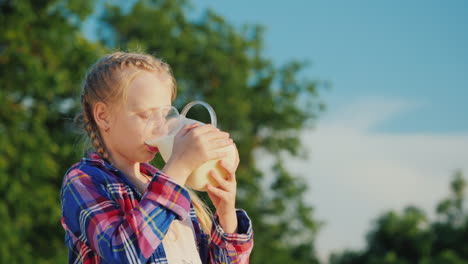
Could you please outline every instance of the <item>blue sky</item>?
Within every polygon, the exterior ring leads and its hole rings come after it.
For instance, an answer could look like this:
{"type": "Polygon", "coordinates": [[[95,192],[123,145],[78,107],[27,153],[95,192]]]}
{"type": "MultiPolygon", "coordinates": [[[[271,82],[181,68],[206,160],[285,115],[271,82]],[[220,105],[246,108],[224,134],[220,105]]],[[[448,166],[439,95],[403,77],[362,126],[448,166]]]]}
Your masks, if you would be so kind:
{"type": "Polygon", "coordinates": [[[465,117],[468,112],[468,59],[468,2],[462,0],[446,1],[365,1],[245,1],[225,1],[202,0],[193,2],[198,11],[208,7],[224,16],[227,20],[235,25],[250,24],[263,24],[266,28],[264,54],[279,65],[291,59],[306,60],[312,63],[303,73],[307,78],[329,80],[332,84],[333,90],[324,94],[331,109],[363,96],[392,97],[404,98],[418,105],[414,109],[377,126],[375,129],[385,131],[432,131],[436,132],[459,131],[468,131],[468,122],[465,117]]]}
{"type": "MultiPolygon", "coordinates": [[[[290,159],[288,163],[290,170],[305,178],[310,188],[305,198],[315,207],[316,217],[326,222],[317,240],[318,251],[323,260],[331,252],[348,248],[359,249],[365,245],[365,234],[371,227],[375,218],[387,210],[400,210],[411,204],[421,207],[433,218],[435,204],[448,195],[448,185],[454,170],[461,169],[468,177],[468,47],[468,0],[437,1],[433,0],[389,1],[361,0],[357,1],[333,0],[251,1],[243,0],[231,1],[200,0],[192,2],[195,8],[193,18],[198,16],[208,7],[226,18],[228,22],[239,27],[244,24],[262,24],[266,29],[264,40],[264,54],[278,66],[290,60],[307,60],[311,64],[301,73],[301,77],[329,81],[333,90],[323,91],[322,95],[328,109],[320,118],[315,128],[303,130],[302,143],[311,155],[307,161],[290,159]]],[[[267,173],[272,160],[258,149],[258,166],[267,173]]]]}
{"type": "MultiPolygon", "coordinates": [[[[448,185],[455,170],[460,169],[468,176],[468,47],[468,2],[463,0],[443,1],[427,0],[401,1],[374,1],[370,0],[350,1],[228,1],[201,0],[192,2],[198,12],[210,7],[234,25],[260,24],[266,27],[264,54],[279,65],[289,60],[307,60],[312,64],[301,73],[302,77],[330,81],[334,89],[321,93],[329,110],[320,117],[315,129],[304,130],[302,137],[303,144],[310,154],[308,161],[289,159],[290,170],[305,178],[310,187],[305,199],[316,208],[316,217],[327,222],[318,237],[316,245],[321,258],[325,259],[330,252],[348,248],[359,249],[364,247],[366,233],[379,215],[389,210],[400,210],[409,205],[415,205],[425,210],[429,217],[433,217],[436,204],[448,195],[448,185]]],[[[259,167],[267,173],[272,161],[260,149],[257,154],[259,167]]]]}

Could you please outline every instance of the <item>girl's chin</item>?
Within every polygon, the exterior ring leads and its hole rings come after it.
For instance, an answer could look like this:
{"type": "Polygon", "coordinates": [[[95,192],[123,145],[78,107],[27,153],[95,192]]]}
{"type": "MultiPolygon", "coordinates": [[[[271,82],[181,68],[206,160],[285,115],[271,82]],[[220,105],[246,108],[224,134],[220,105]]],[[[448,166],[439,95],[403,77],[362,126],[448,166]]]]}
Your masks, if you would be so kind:
{"type": "Polygon", "coordinates": [[[155,152],[146,150],[145,152],[147,153],[144,155],[144,161],[142,161],[148,163],[151,162],[153,160],[158,152],[155,152]]]}
{"type": "Polygon", "coordinates": [[[150,162],[155,158],[159,151],[156,147],[156,149],[150,149],[148,145],[145,145],[146,150],[145,151],[146,154],[143,156],[145,157],[143,162],[149,163],[150,162]]]}

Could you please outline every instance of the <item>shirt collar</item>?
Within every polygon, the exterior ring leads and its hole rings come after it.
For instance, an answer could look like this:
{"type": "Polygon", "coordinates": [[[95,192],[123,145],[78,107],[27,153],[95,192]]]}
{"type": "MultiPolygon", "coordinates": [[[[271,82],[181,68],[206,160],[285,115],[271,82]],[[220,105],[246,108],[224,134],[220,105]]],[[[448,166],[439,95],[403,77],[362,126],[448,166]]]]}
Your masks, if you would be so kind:
{"type": "MultiPolygon", "coordinates": [[[[90,152],[85,159],[84,157],[83,159],[84,161],[93,165],[107,168],[108,169],[114,171],[118,171],[120,170],[116,168],[110,163],[95,152],[90,152]]],[[[155,173],[158,172],[158,169],[148,163],[140,163],[140,172],[141,172],[147,175],[154,176],[155,173]]]]}

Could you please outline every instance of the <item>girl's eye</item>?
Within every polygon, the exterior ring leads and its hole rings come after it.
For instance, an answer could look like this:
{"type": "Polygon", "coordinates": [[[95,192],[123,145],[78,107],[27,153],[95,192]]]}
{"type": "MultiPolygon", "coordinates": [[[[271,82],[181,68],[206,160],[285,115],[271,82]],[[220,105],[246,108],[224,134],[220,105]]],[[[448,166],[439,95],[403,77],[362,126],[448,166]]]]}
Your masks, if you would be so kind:
{"type": "Polygon", "coordinates": [[[143,112],[145,113],[140,113],[139,116],[143,119],[148,119],[150,115],[148,112],[143,112]]]}

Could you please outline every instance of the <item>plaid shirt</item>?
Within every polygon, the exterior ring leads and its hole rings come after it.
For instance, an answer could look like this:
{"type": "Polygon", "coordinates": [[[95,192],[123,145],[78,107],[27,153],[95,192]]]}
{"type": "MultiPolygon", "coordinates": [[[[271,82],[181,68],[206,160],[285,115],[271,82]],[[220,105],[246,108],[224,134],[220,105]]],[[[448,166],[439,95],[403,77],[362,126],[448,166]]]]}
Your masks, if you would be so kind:
{"type": "Polygon", "coordinates": [[[217,215],[214,216],[210,242],[208,235],[204,233],[195,214],[188,191],[157,169],[146,163],[141,163],[140,171],[148,175],[154,175],[145,193],[141,195],[123,173],[105,161],[95,153],[91,153],[88,157],[71,167],[65,175],[61,192],[62,210],[62,216],[61,223],[66,232],[65,241],[69,251],[69,263],[167,263],[164,247],[161,242],[168,230],[171,223],[176,219],[181,220],[187,217],[191,218],[196,236],[198,250],[203,263],[248,263],[253,244],[253,233],[250,220],[244,210],[237,210],[238,226],[238,233],[225,233],[219,223],[217,215]]]}

